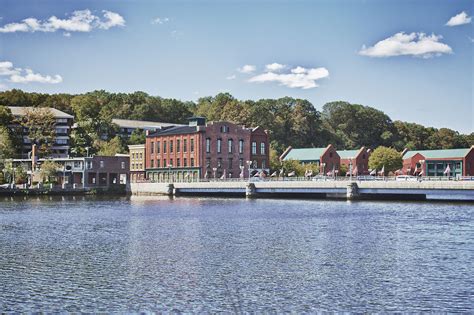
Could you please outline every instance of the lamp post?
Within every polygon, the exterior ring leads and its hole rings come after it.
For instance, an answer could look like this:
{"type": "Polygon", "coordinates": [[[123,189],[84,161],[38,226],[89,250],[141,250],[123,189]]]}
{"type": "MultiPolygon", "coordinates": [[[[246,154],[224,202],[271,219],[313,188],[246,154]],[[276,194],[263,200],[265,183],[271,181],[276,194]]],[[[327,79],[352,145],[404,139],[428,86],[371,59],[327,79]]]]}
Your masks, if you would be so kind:
{"type": "Polygon", "coordinates": [[[248,165],[249,179],[249,183],[250,181],[251,175],[251,171],[252,161],[246,161],[247,167],[248,165]]]}
{"type": "Polygon", "coordinates": [[[85,150],[86,148],[86,157],[89,157],[89,153],[90,147],[86,147],[85,150]]]}
{"type": "Polygon", "coordinates": [[[352,158],[350,158],[349,160],[349,164],[350,178],[351,183],[352,181],[352,169],[353,165],[352,162],[352,158]]]}
{"type": "Polygon", "coordinates": [[[166,165],[168,166],[168,181],[171,182],[171,169],[172,165],[170,164],[166,165]]]}

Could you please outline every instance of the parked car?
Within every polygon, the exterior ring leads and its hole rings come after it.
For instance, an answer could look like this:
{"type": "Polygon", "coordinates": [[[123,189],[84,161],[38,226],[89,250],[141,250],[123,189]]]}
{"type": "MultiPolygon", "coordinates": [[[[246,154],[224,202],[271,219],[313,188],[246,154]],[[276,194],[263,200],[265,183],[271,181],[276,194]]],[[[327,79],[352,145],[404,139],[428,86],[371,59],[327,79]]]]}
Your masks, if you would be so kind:
{"type": "Polygon", "coordinates": [[[400,176],[396,176],[395,180],[398,181],[418,181],[418,177],[409,175],[398,175],[400,176]]]}

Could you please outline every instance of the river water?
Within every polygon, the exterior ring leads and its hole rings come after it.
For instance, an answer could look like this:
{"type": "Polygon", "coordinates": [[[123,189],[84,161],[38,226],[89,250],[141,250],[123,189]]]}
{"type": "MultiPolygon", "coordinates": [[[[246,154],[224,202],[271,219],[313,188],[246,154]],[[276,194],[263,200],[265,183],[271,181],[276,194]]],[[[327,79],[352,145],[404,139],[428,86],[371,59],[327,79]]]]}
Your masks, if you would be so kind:
{"type": "Polygon", "coordinates": [[[157,197],[99,198],[36,198],[0,200],[0,311],[72,311],[91,312],[114,311],[123,312],[156,311],[206,312],[287,311],[301,312],[318,311],[431,311],[474,312],[474,206],[470,204],[399,202],[357,202],[312,200],[181,198],[173,199],[157,197]]]}

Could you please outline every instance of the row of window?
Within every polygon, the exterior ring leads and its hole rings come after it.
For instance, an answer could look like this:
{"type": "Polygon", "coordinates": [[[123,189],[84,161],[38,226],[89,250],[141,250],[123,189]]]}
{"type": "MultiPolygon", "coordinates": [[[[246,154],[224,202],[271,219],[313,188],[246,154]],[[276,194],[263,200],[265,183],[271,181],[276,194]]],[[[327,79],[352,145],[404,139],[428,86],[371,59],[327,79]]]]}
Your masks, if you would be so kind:
{"type": "Polygon", "coordinates": [[[190,158],[189,161],[190,162],[188,165],[188,161],[187,157],[182,159],[178,158],[176,160],[170,159],[169,158],[169,163],[167,163],[167,159],[163,159],[163,163],[162,164],[160,159],[156,160],[152,159],[150,162],[150,167],[153,168],[158,168],[179,167],[193,167],[195,166],[195,162],[194,158],[190,158]],[[176,164],[173,164],[175,160],[176,164]]]}
{"type": "MultiPolygon", "coordinates": [[[[234,165],[233,160],[233,158],[228,158],[228,162],[227,167],[229,169],[233,169],[234,165]]],[[[250,166],[250,168],[256,169],[259,168],[258,161],[254,160],[250,166]]],[[[218,158],[217,161],[217,168],[222,168],[222,162],[223,162],[222,158],[218,158]]],[[[211,160],[210,158],[206,158],[206,168],[211,168],[211,160]]],[[[240,158],[242,159],[239,159],[239,168],[241,167],[245,167],[244,163],[244,159],[240,158]]],[[[260,168],[265,169],[266,167],[266,160],[262,160],[260,167],[260,168]]]]}
{"type": "Polygon", "coordinates": [[[132,160],[137,159],[138,159],[142,160],[143,158],[143,152],[132,152],[131,154],[131,158],[132,160]]]}
{"type": "Polygon", "coordinates": [[[131,168],[129,169],[134,170],[143,170],[143,164],[141,163],[132,163],[130,164],[131,166],[131,168]]]}
{"type": "MultiPolygon", "coordinates": [[[[162,144],[161,141],[156,141],[156,145],[154,141],[151,141],[150,149],[150,153],[153,154],[155,153],[160,154],[161,152],[166,153],[168,149],[170,153],[174,153],[174,142],[173,140],[169,140],[169,142],[165,141],[164,140],[162,144]]],[[[176,152],[188,152],[188,139],[183,139],[181,142],[181,139],[177,139],[176,142],[176,152]]],[[[193,137],[189,142],[189,146],[190,152],[194,152],[195,148],[195,143],[193,137]]]]}
{"type": "MultiPolygon", "coordinates": [[[[229,153],[233,153],[234,151],[234,143],[233,139],[228,139],[227,142],[227,152],[229,153]]],[[[244,150],[244,140],[240,139],[242,140],[239,140],[238,149],[238,154],[242,154],[244,150]]],[[[217,153],[222,153],[222,139],[217,139],[216,147],[217,151],[217,153]]],[[[210,138],[206,138],[206,153],[211,153],[211,140],[210,138]]],[[[264,142],[260,142],[260,154],[265,156],[266,152],[266,147],[264,142]]],[[[255,155],[257,154],[257,142],[253,141],[252,144],[252,154],[255,155]]]]}

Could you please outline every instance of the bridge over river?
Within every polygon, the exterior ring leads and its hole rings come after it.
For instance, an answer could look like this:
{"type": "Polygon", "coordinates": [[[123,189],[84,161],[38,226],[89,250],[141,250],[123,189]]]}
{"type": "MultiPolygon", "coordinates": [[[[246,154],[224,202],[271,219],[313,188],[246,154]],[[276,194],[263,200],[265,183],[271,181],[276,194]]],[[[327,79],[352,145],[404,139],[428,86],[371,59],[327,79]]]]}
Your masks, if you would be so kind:
{"type": "Polygon", "coordinates": [[[255,181],[249,182],[240,181],[179,182],[171,183],[153,183],[149,182],[137,183],[131,183],[130,188],[132,194],[151,195],[155,194],[176,195],[217,196],[237,196],[253,198],[265,197],[304,198],[333,198],[353,200],[360,199],[422,200],[470,201],[474,201],[474,181],[397,181],[391,180],[383,181],[345,181],[338,180],[316,181],[289,181],[285,180],[255,181]]]}

